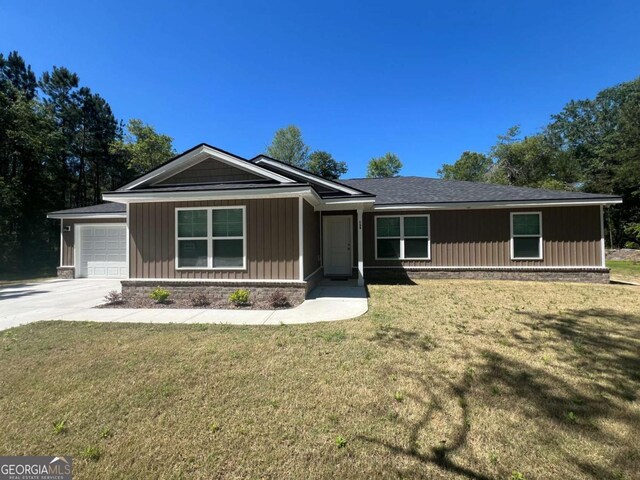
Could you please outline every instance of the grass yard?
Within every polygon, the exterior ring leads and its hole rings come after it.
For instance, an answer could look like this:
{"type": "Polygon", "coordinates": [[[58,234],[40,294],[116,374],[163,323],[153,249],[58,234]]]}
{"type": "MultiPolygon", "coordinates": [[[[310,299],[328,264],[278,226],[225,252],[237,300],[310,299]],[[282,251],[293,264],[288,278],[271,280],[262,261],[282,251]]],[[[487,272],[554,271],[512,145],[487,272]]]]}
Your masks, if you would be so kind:
{"type": "Polygon", "coordinates": [[[611,276],[612,278],[640,283],[640,262],[627,261],[623,260],[608,260],[606,263],[611,270],[611,276]]]}
{"type": "Polygon", "coordinates": [[[284,478],[637,479],[640,468],[640,286],[460,281],[426,281],[406,286],[370,285],[370,313],[356,320],[326,324],[272,327],[107,324],[54,322],[34,324],[0,333],[0,455],[73,454],[75,478],[284,478]]]}

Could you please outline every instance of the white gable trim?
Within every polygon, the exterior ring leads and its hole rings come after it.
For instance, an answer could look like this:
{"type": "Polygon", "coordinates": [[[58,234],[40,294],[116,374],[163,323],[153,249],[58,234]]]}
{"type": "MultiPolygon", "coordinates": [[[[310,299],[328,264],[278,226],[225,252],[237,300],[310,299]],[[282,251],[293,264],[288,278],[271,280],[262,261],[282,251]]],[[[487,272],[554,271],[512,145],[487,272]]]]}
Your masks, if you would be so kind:
{"type": "Polygon", "coordinates": [[[131,190],[145,183],[151,183],[152,179],[156,183],[166,179],[205,160],[212,158],[216,159],[233,166],[260,176],[277,181],[281,183],[296,183],[294,180],[261,167],[251,162],[239,159],[227,153],[205,145],[201,146],[178,157],[164,166],[152,171],[145,175],[124,186],[121,190],[131,190]]]}
{"type": "Polygon", "coordinates": [[[336,190],[353,195],[362,195],[362,192],[322,178],[316,175],[298,170],[291,167],[261,156],[254,163],[265,163],[288,172],[294,174],[336,190]]]}

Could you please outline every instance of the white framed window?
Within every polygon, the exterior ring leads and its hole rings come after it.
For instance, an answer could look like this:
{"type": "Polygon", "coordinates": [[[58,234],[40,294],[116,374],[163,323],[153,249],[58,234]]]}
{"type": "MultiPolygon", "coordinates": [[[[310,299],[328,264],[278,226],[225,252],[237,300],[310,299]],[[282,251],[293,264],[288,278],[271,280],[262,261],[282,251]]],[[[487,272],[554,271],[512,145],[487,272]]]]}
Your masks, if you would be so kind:
{"type": "Polygon", "coordinates": [[[543,256],[542,247],[543,247],[542,234],[542,217],[541,212],[511,212],[510,216],[511,232],[511,260],[542,260],[543,256]]]}
{"type": "Polygon", "coordinates": [[[223,207],[199,207],[177,208],[175,214],[176,224],[175,241],[176,269],[192,270],[196,269],[229,270],[240,270],[246,268],[246,206],[241,206],[223,207]]]}
{"type": "Polygon", "coordinates": [[[402,215],[398,216],[375,216],[375,260],[430,260],[430,215],[402,215]]]}

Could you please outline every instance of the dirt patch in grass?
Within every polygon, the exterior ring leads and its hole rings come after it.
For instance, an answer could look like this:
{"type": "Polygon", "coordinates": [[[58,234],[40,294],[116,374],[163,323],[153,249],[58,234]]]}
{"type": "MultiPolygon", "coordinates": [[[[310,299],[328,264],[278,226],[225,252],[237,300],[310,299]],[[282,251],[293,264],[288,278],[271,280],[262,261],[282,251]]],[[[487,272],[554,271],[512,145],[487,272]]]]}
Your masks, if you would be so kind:
{"type": "Polygon", "coordinates": [[[587,478],[634,479],[640,469],[640,449],[636,434],[640,431],[640,297],[637,286],[471,281],[422,281],[410,286],[370,285],[370,311],[365,317],[345,322],[281,327],[237,327],[206,325],[150,325],[44,322],[0,332],[0,455],[73,454],[77,478],[411,478],[508,479],[587,478]]]}

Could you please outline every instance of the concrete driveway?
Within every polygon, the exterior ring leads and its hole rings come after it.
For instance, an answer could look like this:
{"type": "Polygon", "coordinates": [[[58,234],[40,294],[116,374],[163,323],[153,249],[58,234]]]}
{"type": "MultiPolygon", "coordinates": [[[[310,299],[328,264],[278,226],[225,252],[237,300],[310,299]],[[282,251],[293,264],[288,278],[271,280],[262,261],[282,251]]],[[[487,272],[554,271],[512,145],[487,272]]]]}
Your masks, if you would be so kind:
{"type": "Polygon", "coordinates": [[[120,281],[116,279],[76,279],[70,280],[57,279],[42,282],[9,284],[5,286],[0,286],[0,331],[14,326],[39,320],[50,320],[61,319],[80,310],[86,310],[103,302],[103,297],[111,290],[120,290],[120,281]]]}
{"type": "Polygon", "coordinates": [[[363,315],[369,309],[365,288],[352,285],[336,286],[321,285],[311,292],[307,300],[295,308],[280,310],[208,309],[138,309],[116,308],[100,309],[92,308],[102,303],[105,295],[112,290],[120,290],[120,280],[91,279],[57,280],[0,286],[0,330],[40,320],[66,320],[114,322],[167,323],[208,323],[242,325],[271,325],[309,323],[343,320],[363,315]]]}

